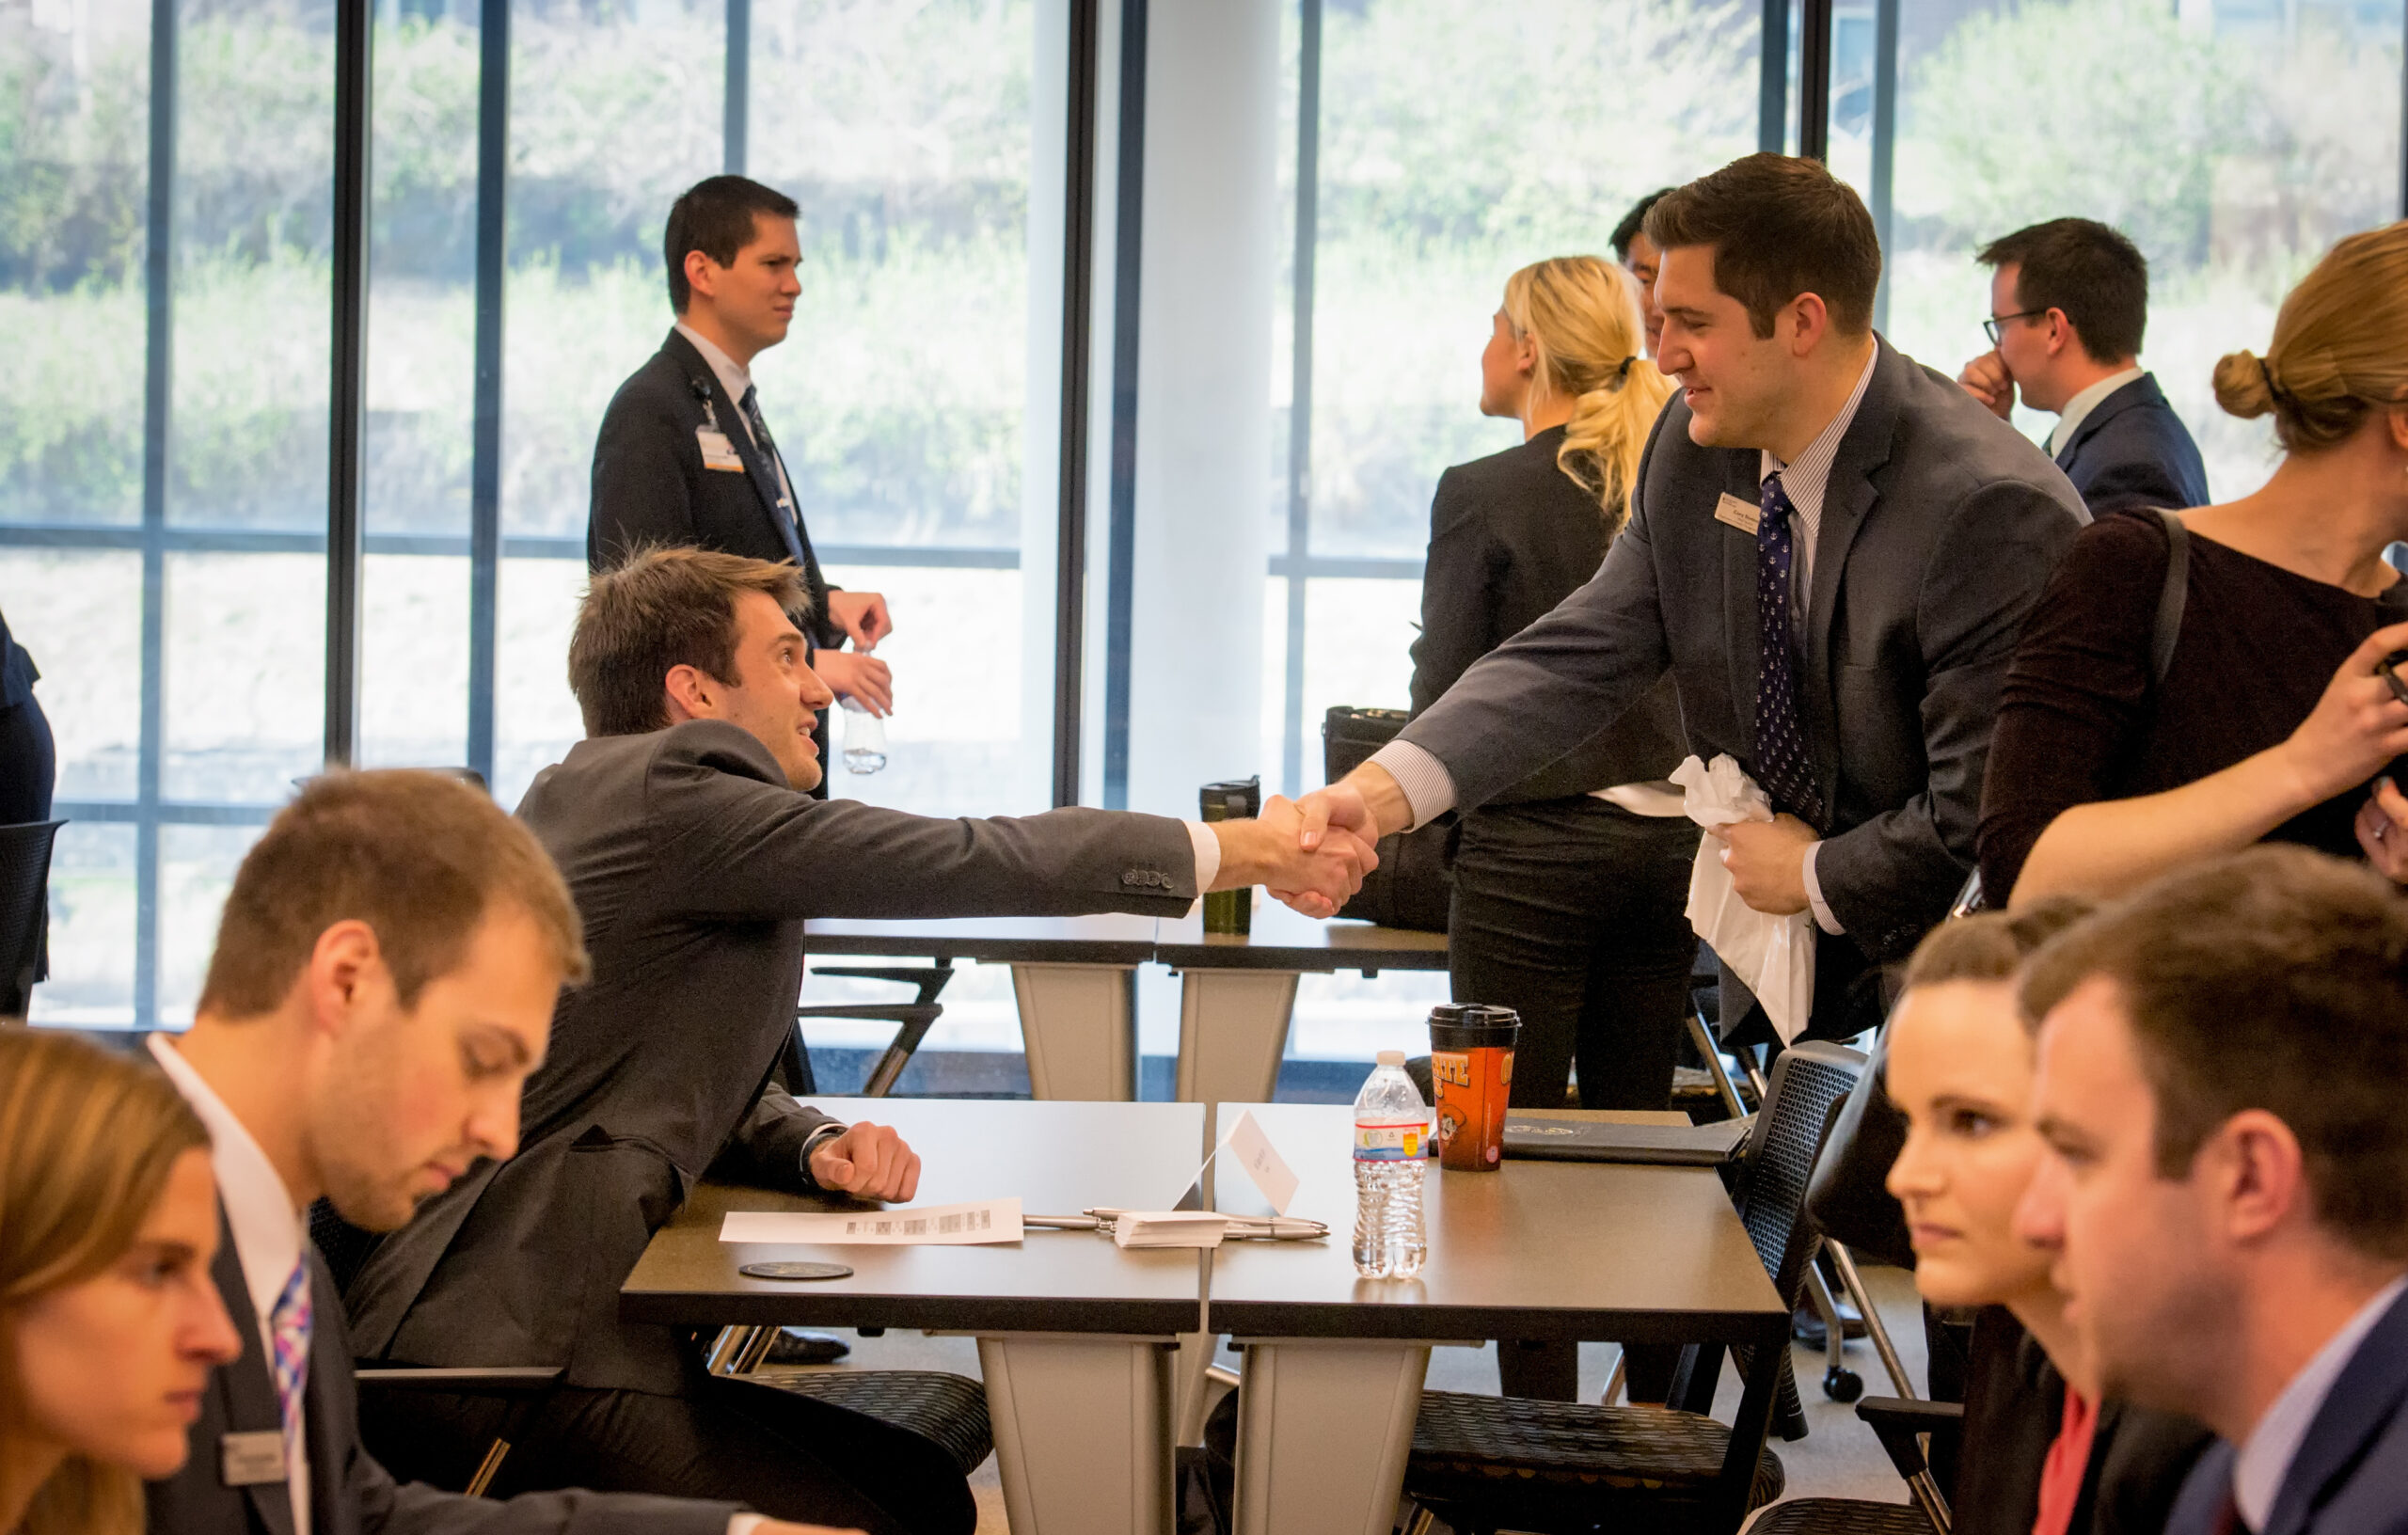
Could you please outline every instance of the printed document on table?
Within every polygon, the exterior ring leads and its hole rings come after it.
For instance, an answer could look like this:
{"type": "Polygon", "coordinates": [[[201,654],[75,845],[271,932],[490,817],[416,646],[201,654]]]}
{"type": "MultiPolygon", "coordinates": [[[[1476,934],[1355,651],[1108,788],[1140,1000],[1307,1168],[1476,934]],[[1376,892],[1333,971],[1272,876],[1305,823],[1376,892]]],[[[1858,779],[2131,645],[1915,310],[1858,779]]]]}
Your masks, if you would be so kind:
{"type": "Polygon", "coordinates": [[[1022,1238],[1022,1208],[1018,1196],[946,1205],[868,1210],[829,1213],[808,1212],[731,1211],[725,1215],[720,1240],[724,1242],[780,1244],[976,1244],[1019,1242],[1022,1238]]]}

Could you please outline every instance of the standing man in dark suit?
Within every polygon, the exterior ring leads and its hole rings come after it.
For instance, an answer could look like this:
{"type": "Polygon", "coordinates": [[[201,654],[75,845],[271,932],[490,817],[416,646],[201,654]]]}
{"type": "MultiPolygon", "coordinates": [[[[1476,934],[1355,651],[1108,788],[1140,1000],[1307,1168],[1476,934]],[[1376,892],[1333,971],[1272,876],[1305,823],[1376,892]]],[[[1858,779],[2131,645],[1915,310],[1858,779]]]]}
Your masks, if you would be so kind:
{"type": "MultiPolygon", "coordinates": [[[[0,826],[37,823],[50,820],[55,782],[55,750],[52,730],[33,688],[40,674],[29,654],[11,636],[4,615],[0,617],[0,826]]],[[[29,1000],[17,989],[20,979],[35,984],[47,977],[47,901],[39,916],[30,973],[24,976],[0,974],[0,1018],[25,1008],[29,1000]]],[[[15,956],[0,956],[0,965],[14,965],[15,956]]]]}
{"type": "Polygon", "coordinates": [[[2201,1419],[2224,1437],[2196,1465],[2164,1527],[2172,1535],[2400,1535],[2408,1530],[2408,1121],[2399,1114],[2399,1084],[2408,1065],[2408,898],[2368,867],[2295,847],[2268,845],[2169,877],[2053,940],[2028,966],[2020,1004],[2040,1029],[2036,1106],[2049,1148],[2017,1214],[2020,1233],[2053,1252],[2052,1277],[2105,1395],[2201,1419]]]}
{"type": "MultiPolygon", "coordinates": [[[[562,1000],[550,1055],[529,1084],[525,1153],[472,1175],[371,1256],[346,1295],[363,1356],[423,1366],[507,1361],[566,1366],[562,1385],[526,1425],[501,1478],[507,1485],[587,1485],[668,1493],[723,1488],[769,1511],[820,1508],[813,1477],[832,1468],[855,1497],[845,1516],[874,1531],[969,1531],[976,1511],[958,1471],[903,1459],[868,1418],[744,1380],[707,1375],[689,1336],[619,1320],[617,1291],[651,1240],[706,1173],[790,1190],[909,1200],[917,1186],[918,1157],[882,1127],[841,1124],[801,1105],[768,1079],[794,1038],[807,918],[1185,911],[1200,892],[1271,883],[1314,915],[1334,912],[1373,860],[1352,839],[1307,856],[1293,806],[1275,796],[1261,819],[1201,823],[1073,807],[1026,818],[939,819],[803,793],[820,775],[808,721],[826,696],[789,615],[800,598],[794,568],[686,548],[648,553],[594,578],[572,638],[569,672],[590,735],[531,785],[518,814],[562,867],[583,917],[595,979],[562,1000]]],[[[500,1416],[494,1401],[412,1393],[370,1437],[397,1464],[471,1464],[500,1416]]]]}
{"type": "Polygon", "coordinates": [[[213,1373],[182,1470],[149,1489],[150,1529],[168,1535],[800,1535],[801,1527],[766,1522],[735,1503],[551,1491],[497,1502],[397,1481],[360,1446],[352,1350],[330,1274],[309,1242],[304,1211],[321,1195],[362,1227],[395,1227],[479,1158],[508,1158],[517,1144],[520,1086],[546,1051],[551,1008],[563,978],[581,978],[587,965],[565,889],[534,839],[476,790],[439,775],[398,770],[314,779],[270,826],[236,873],[193,1026],[181,1037],[150,1036],[150,1052],[209,1130],[224,1226],[214,1274],[243,1343],[242,1356],[213,1373]]]}
{"type": "Polygon", "coordinates": [[[818,652],[812,665],[830,689],[882,716],[893,706],[889,668],[867,654],[892,628],[883,594],[830,589],[821,572],[785,462],[777,449],[749,372],[753,358],[785,340],[800,290],[799,205],[781,193],[739,176],[721,175],[698,182],[673,204],[663,236],[666,275],[675,323],[658,352],[621,387],[604,416],[595,449],[588,540],[589,568],[596,573],[648,546],[694,546],[800,566],[809,608],[808,636],[818,652]]]}
{"type": "MultiPolygon", "coordinates": [[[[1761,912],[1812,912],[1818,926],[1814,1029],[1843,1036],[1879,1017],[1878,1000],[1850,988],[1872,965],[1904,956],[1943,914],[1970,867],[1991,718],[2019,627],[2085,515],[2069,484],[2035,449],[1947,380],[1898,354],[1869,328],[1880,257],[1873,224],[1856,194],[1812,160],[1757,153],[1675,191],[1651,209],[1645,228],[1663,257],[1655,297],[1666,320],[1658,363],[1683,386],[1652,432],[1631,519],[1587,586],[1469,669],[1447,694],[1348,778],[1302,802],[1308,831],[1325,823],[1372,836],[1483,803],[1619,720],[1670,673],[1689,752],[1739,760],[1781,812],[1773,821],[1731,825],[1701,848],[1727,864],[1740,897],[1761,912]]],[[[1725,1034],[1746,1037],[1738,985],[1726,975],[1725,1034]]]]}
{"type": "Polygon", "coordinates": [[[2147,322],[2147,261],[2130,239],[2111,227],[2084,218],[2059,218],[2015,231],[1984,246],[1977,259],[1993,268],[1990,315],[1984,324],[1994,349],[1966,364],[1958,383],[2004,419],[2008,418],[2019,390],[2026,407],[2060,416],[2045,445],[2094,514],[2140,507],[2187,508],[2210,503],[2207,477],[2198,449],[2153,377],[2137,362],[2147,322]]]}

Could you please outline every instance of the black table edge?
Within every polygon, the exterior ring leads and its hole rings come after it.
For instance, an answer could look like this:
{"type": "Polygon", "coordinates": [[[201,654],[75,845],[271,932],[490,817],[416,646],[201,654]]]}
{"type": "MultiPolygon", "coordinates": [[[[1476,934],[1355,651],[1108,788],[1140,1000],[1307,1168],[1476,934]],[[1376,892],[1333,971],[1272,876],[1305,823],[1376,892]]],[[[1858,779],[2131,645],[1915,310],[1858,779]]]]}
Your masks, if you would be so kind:
{"type": "Polygon", "coordinates": [[[1072,1303],[1058,1297],[991,1297],[866,1294],[859,1291],[816,1290],[805,1283],[777,1291],[621,1291],[620,1317],[626,1321],[689,1326],[761,1325],[909,1328],[964,1333],[1117,1334],[1167,1336],[1196,1331],[1199,1309],[1194,1298],[1139,1300],[1104,1298],[1072,1303]]]}
{"type": "Polygon", "coordinates": [[[1503,1337],[1633,1343],[1779,1344],[1788,1337],[1788,1314],[1750,1311],[1548,1311],[1520,1308],[1365,1303],[1299,1303],[1213,1299],[1209,1303],[1207,1331],[1273,1342],[1292,1338],[1341,1341],[1418,1341],[1503,1337]]]}

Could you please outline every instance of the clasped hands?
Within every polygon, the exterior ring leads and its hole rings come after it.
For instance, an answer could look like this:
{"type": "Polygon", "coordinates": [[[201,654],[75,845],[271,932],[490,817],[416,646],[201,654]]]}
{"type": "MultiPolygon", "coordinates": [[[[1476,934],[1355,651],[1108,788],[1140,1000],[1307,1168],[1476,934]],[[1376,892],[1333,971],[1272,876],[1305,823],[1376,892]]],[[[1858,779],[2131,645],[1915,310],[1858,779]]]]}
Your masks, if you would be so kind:
{"type": "Polygon", "coordinates": [[[1259,818],[1208,823],[1220,844],[1222,864],[1210,889],[1219,891],[1263,885],[1280,901],[1310,918],[1330,918],[1360,888],[1364,876],[1378,866],[1372,836],[1359,835],[1350,828],[1310,829],[1299,804],[1275,795],[1266,801],[1259,818]]]}

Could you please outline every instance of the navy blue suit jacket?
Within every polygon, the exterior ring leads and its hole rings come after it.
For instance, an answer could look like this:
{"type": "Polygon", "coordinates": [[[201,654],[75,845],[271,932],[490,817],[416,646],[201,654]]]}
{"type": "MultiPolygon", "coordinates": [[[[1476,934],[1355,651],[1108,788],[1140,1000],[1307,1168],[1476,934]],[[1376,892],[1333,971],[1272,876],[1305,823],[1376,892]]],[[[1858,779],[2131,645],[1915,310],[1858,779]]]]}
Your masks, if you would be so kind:
{"type": "Polygon", "coordinates": [[[2208,504],[2210,498],[2205,468],[2196,444],[2151,374],[2146,373],[2100,400],[2056,454],[2056,463],[2075,486],[2093,515],[2139,507],[2185,508],[2208,504]]]}
{"type": "MultiPolygon", "coordinates": [[[[2408,1535],[2408,1295],[2401,1296],[2375,1325],[2344,1368],[2306,1433],[2275,1498],[2266,1527],[2256,1535],[2408,1535]]],[[[2168,1535],[2216,1535],[2237,1453],[2230,1444],[2219,1443],[2203,1457],[2187,1483],[2166,1525],[2168,1535]]]]}

